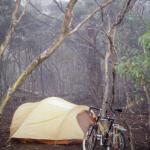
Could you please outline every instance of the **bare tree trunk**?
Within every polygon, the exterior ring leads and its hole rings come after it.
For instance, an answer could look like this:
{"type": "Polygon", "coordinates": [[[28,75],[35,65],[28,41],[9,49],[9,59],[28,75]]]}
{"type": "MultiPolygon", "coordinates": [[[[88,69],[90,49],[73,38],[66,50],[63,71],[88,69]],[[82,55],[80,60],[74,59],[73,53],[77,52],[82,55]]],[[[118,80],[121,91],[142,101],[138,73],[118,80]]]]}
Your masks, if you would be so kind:
{"type": "MultiPolygon", "coordinates": [[[[114,106],[116,96],[115,89],[115,87],[116,83],[115,85],[116,77],[116,73],[115,64],[113,64],[112,71],[112,96],[111,107],[112,109],[113,104],[114,106]]],[[[114,59],[113,62],[115,61],[114,59]]],[[[113,56],[114,56],[114,55],[113,54],[113,56]]]]}
{"type": "Polygon", "coordinates": [[[110,91],[110,87],[111,89],[113,88],[109,86],[112,85],[114,82],[113,80],[111,85],[110,83],[110,74],[112,75],[112,72],[110,73],[110,67],[109,69],[110,63],[111,61],[112,67],[113,69],[114,67],[114,63],[112,58],[113,56],[112,57],[114,50],[114,42],[116,30],[116,27],[114,26],[111,27],[113,28],[110,28],[107,34],[108,49],[106,53],[105,60],[105,85],[104,94],[102,108],[103,110],[102,115],[105,116],[109,108],[108,106],[110,106],[112,102],[112,99],[110,102],[110,97],[109,95],[110,91]]]}
{"type": "MultiPolygon", "coordinates": [[[[118,14],[116,18],[116,21],[115,22],[111,24],[111,22],[108,22],[108,31],[107,29],[106,34],[108,45],[108,49],[106,53],[105,60],[105,85],[103,101],[102,106],[103,111],[102,112],[102,116],[105,116],[108,110],[108,106],[111,106],[111,103],[115,101],[113,100],[114,101],[110,100],[109,92],[110,90],[110,79],[109,74],[113,75],[112,71],[110,74],[109,66],[109,62],[111,62],[112,66],[112,68],[115,68],[114,63],[115,65],[114,59],[111,58],[114,56],[112,56],[115,51],[114,43],[115,37],[116,29],[120,24],[131,6],[132,5],[135,3],[135,0],[126,0],[125,3],[124,3],[122,8],[118,14]],[[134,2],[133,4],[131,3],[134,2]]],[[[114,84],[114,81],[113,81],[112,80],[112,84],[114,84]]],[[[114,80],[114,77],[113,79],[114,80]]],[[[111,88],[112,90],[112,87],[111,88]]]]}
{"type": "Polygon", "coordinates": [[[30,0],[27,0],[25,7],[21,15],[18,16],[19,9],[21,1],[22,0],[16,0],[16,4],[14,9],[12,13],[11,23],[9,28],[7,32],[4,40],[0,45],[0,59],[6,49],[9,47],[12,37],[12,35],[15,31],[16,28],[23,16],[24,16],[27,9],[27,8],[29,1],[30,0]]]}
{"type": "Polygon", "coordinates": [[[44,93],[45,89],[43,77],[43,69],[42,64],[39,71],[40,71],[40,80],[42,92],[42,96],[44,97],[45,93],[45,91],[44,93]]]}
{"type": "Polygon", "coordinates": [[[109,94],[110,81],[109,72],[109,61],[111,56],[111,52],[109,50],[107,53],[106,51],[105,62],[105,85],[104,94],[102,106],[103,111],[102,112],[102,116],[105,116],[107,112],[108,108],[109,94]]]}

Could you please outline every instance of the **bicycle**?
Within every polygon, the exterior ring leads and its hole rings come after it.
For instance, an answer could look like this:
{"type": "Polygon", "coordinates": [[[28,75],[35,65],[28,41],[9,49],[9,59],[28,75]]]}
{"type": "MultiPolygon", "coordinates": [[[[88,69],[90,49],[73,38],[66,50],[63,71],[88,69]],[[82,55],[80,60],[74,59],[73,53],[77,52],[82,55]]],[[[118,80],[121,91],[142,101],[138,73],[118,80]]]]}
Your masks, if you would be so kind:
{"type": "Polygon", "coordinates": [[[106,117],[102,117],[101,113],[102,111],[103,110],[95,107],[90,107],[89,109],[89,113],[92,114],[93,114],[94,109],[95,110],[99,111],[98,115],[96,115],[96,121],[92,124],[89,127],[83,139],[82,145],[83,149],[84,150],[94,150],[98,146],[101,148],[99,149],[112,150],[125,150],[126,145],[125,140],[124,131],[126,131],[126,129],[118,124],[117,122],[116,124],[116,114],[114,113],[119,113],[119,115],[122,111],[122,109],[115,109],[113,112],[113,117],[108,117],[106,114],[106,117]],[[99,144],[98,143],[99,140],[99,144]]]}

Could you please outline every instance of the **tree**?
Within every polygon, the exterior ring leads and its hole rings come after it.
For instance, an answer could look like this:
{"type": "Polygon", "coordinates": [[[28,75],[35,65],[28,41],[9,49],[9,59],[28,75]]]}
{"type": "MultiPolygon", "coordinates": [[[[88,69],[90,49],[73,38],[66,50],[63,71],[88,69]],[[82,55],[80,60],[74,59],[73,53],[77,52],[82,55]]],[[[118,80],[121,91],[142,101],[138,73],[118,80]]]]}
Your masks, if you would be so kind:
{"type": "Polygon", "coordinates": [[[4,96],[1,101],[0,110],[0,115],[2,115],[4,108],[10,99],[11,97],[15,92],[17,88],[23,84],[23,83],[36,67],[37,67],[45,60],[54,53],[57,48],[63,43],[66,38],[74,33],[80,29],[88,20],[94,16],[96,12],[97,12],[102,8],[106,7],[108,5],[112,2],[112,0],[108,0],[102,4],[101,3],[101,7],[99,7],[96,9],[82,21],[73,29],[70,32],[70,28],[72,17],[72,12],[75,5],[77,1],[78,0],[71,0],[69,1],[64,14],[64,19],[61,28],[61,30],[58,36],[54,40],[52,44],[38,56],[31,62],[18,78],[14,84],[10,87],[4,96]]]}
{"type": "Polygon", "coordinates": [[[27,0],[25,7],[21,14],[21,15],[18,16],[20,6],[21,0],[16,0],[15,5],[15,7],[12,13],[11,22],[10,26],[8,30],[4,39],[4,42],[3,40],[1,44],[0,42],[0,58],[1,58],[5,50],[9,47],[13,34],[14,33],[17,26],[21,20],[24,15],[25,15],[29,1],[30,0],[27,0]]]}
{"type": "Polygon", "coordinates": [[[109,108],[113,103],[114,99],[114,92],[113,94],[114,89],[115,71],[115,63],[116,63],[114,59],[115,55],[115,36],[117,27],[120,25],[129,9],[133,7],[133,6],[136,1],[134,0],[127,0],[123,5],[122,9],[120,11],[117,15],[115,22],[112,22],[112,24],[109,18],[108,25],[108,26],[107,30],[105,34],[107,39],[107,51],[105,57],[105,85],[103,101],[102,107],[103,111],[102,110],[102,115],[105,116],[109,108]],[[112,87],[110,88],[110,82],[111,82],[109,74],[113,75],[112,87]],[[109,96],[110,90],[111,88],[112,90],[112,101],[110,97],[109,96]],[[109,61],[110,62],[111,60],[112,69],[112,73],[111,71],[109,67],[110,67],[109,61]]]}

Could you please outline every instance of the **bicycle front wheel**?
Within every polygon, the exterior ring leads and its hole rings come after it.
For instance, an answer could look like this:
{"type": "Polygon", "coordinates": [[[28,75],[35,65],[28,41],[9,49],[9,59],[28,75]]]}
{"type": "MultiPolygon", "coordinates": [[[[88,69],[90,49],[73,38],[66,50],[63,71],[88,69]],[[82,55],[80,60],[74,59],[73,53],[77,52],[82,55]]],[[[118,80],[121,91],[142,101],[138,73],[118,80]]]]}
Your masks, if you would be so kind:
{"type": "Polygon", "coordinates": [[[96,145],[97,139],[97,126],[95,125],[90,125],[84,137],[82,144],[83,150],[94,150],[94,149],[96,145]]]}

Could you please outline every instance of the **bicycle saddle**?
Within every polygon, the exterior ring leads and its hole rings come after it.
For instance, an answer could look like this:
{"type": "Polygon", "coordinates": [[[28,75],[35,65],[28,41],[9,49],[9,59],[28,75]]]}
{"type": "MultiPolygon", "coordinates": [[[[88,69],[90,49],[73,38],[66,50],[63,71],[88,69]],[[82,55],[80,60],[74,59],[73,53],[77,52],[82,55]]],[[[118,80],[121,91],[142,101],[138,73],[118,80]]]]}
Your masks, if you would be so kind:
{"type": "Polygon", "coordinates": [[[113,110],[119,113],[123,112],[122,111],[122,109],[121,108],[117,108],[113,110]]]}

